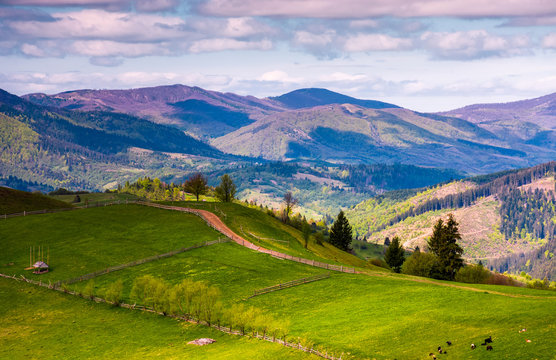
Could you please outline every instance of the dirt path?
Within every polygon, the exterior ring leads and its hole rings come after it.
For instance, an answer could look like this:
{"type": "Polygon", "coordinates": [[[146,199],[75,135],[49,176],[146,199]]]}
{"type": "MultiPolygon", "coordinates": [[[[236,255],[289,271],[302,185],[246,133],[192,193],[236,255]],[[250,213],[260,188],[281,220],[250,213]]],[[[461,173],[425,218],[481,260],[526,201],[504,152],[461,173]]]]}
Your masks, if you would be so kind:
{"type": "MultiPolygon", "coordinates": [[[[260,247],[252,243],[235,233],[226,225],[222,221],[219,217],[210,211],[198,209],[170,206],[144,202],[138,202],[139,205],[155,207],[163,209],[179,211],[198,215],[206,221],[208,225],[231,239],[238,244],[260,252],[274,256],[299,262],[309,265],[342,272],[360,274],[369,276],[388,277],[388,274],[375,274],[364,271],[360,271],[350,268],[322,263],[312,260],[296,257],[260,247]]],[[[548,297],[520,294],[511,294],[495,291],[439,282],[430,279],[418,277],[407,277],[403,279],[398,277],[390,276],[395,279],[425,283],[455,288],[463,290],[486,293],[491,294],[515,298],[547,299],[556,297],[548,297]]]]}

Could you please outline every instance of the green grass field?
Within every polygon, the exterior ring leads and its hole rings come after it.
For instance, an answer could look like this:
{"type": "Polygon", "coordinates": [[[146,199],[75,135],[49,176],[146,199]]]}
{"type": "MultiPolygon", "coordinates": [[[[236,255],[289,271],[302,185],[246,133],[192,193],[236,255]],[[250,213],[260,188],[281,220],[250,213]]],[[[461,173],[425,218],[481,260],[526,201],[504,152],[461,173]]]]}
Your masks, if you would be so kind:
{"type": "MultiPolygon", "coordinates": [[[[223,298],[228,304],[251,296],[254,290],[326,272],[326,270],[276,258],[244,248],[237,244],[229,242],[210,246],[189,251],[169,258],[163,259],[100,276],[95,279],[96,292],[102,294],[108,285],[120,278],[124,281],[124,297],[127,301],[134,279],[146,274],[161,278],[172,284],[176,284],[185,278],[190,278],[196,281],[204,281],[221,289],[223,298]]],[[[75,285],[75,289],[81,289],[86,285],[85,281],[75,285]]]]}
{"type": "Polygon", "coordinates": [[[72,206],[64,202],[40,194],[30,193],[3,187],[0,187],[0,215],[16,213],[27,211],[50,209],[67,208],[72,206]]]}
{"type": "Polygon", "coordinates": [[[204,326],[182,322],[156,315],[98,304],[87,300],[11,280],[0,278],[0,317],[1,321],[0,334],[0,359],[18,360],[27,359],[166,359],[319,359],[302,352],[268,342],[223,333],[204,326]],[[187,342],[204,337],[214,338],[217,342],[206,346],[187,345],[187,342]]]}
{"type": "Polygon", "coordinates": [[[0,272],[8,274],[23,274],[35,278],[39,276],[23,269],[29,266],[29,247],[40,245],[49,250],[51,271],[39,277],[43,280],[64,280],[103,269],[107,267],[122,264],[206,241],[216,240],[223,235],[206,226],[203,220],[194,215],[161,210],[137,205],[116,205],[104,207],[84,209],[75,211],[13,218],[0,221],[0,272]]]}
{"type": "MultiPolygon", "coordinates": [[[[453,343],[445,357],[455,359],[553,359],[556,346],[556,293],[520,288],[440,282],[431,283],[419,278],[369,270],[375,276],[333,273],[330,278],[255,297],[244,302],[291,322],[290,339],[305,338],[345,358],[368,359],[431,359],[428,355],[449,340],[453,343]],[[489,334],[493,337],[494,351],[489,352],[479,345],[489,334]],[[469,347],[471,342],[480,346],[473,352],[469,347]]],[[[184,358],[294,358],[307,356],[282,347],[222,334],[207,328],[183,324],[170,319],[92,303],[79,298],[0,279],[0,303],[7,304],[0,309],[0,359],[16,354],[22,358],[37,357],[53,358],[62,353],[71,355],[71,348],[79,349],[74,358],[184,358]],[[184,347],[183,341],[202,336],[216,337],[218,346],[203,348],[184,347]]],[[[49,245],[53,271],[39,277],[44,280],[69,278],[83,273],[165,252],[202,241],[217,239],[219,235],[195,215],[134,205],[120,205],[67,212],[8,219],[0,223],[0,273],[24,273],[22,268],[28,265],[29,245],[49,245]]],[[[174,284],[186,277],[204,281],[221,289],[225,304],[243,301],[253,290],[326,271],[259,253],[232,243],[223,243],[189,251],[175,256],[132,267],[95,278],[98,293],[102,294],[108,284],[120,279],[124,281],[124,298],[128,294],[134,278],[148,273],[174,284]]],[[[213,211],[242,236],[241,229],[264,237],[290,240],[290,246],[283,250],[302,255],[308,252],[302,246],[299,232],[260,212],[233,204],[202,205],[213,211]]],[[[309,250],[316,248],[322,251],[306,257],[320,257],[329,250],[333,261],[348,260],[351,265],[364,263],[354,256],[311,243],[309,250]]],[[[79,283],[71,286],[82,287],[86,283],[79,283]]]]}
{"type": "MultiPolygon", "coordinates": [[[[118,193],[89,193],[87,194],[79,194],[81,202],[73,204],[81,206],[88,202],[90,204],[100,204],[112,202],[116,201],[135,200],[139,198],[134,195],[130,194],[118,193]]],[[[54,199],[68,203],[73,203],[74,200],[76,195],[50,195],[49,197],[54,199]]]]}
{"type": "Polygon", "coordinates": [[[359,267],[366,267],[365,261],[355,256],[339,250],[330,244],[317,245],[311,237],[307,250],[304,248],[302,236],[300,232],[263,212],[234,203],[230,203],[178,202],[169,202],[170,205],[203,209],[213,212],[234,232],[257,245],[267,248],[296,256],[317,260],[324,260],[331,263],[344,264],[359,267]]]}
{"type": "Polygon", "coordinates": [[[423,283],[407,281],[402,277],[370,277],[345,274],[334,274],[329,281],[320,281],[252,298],[247,303],[290,319],[292,324],[291,336],[301,336],[339,351],[350,352],[355,358],[400,359],[425,359],[440,346],[446,348],[445,342],[449,340],[454,344],[448,349],[448,357],[454,359],[553,359],[556,342],[556,297],[538,298],[514,298],[423,283]],[[493,353],[480,346],[474,352],[470,348],[471,343],[478,345],[491,334],[493,338],[493,353]],[[527,332],[519,333],[521,328],[526,328],[527,332]]]}

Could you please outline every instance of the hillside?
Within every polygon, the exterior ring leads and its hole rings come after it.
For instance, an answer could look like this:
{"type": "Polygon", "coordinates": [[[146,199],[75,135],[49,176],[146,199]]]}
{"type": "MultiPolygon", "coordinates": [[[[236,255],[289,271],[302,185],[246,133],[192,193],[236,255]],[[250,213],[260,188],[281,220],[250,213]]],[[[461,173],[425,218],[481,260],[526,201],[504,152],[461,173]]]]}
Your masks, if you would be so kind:
{"type": "Polygon", "coordinates": [[[515,150],[510,144],[475,125],[458,119],[420,114],[404,109],[369,109],[350,104],[340,105],[335,104],[282,112],[266,116],[253,123],[231,133],[213,140],[212,144],[223,151],[246,156],[259,157],[275,160],[308,159],[345,163],[369,163],[392,162],[409,163],[424,166],[459,168],[472,173],[483,173],[496,171],[504,167],[523,167],[542,159],[546,161],[551,159],[553,151],[533,154],[534,148],[524,146],[522,150],[515,150]]]}
{"type": "Polygon", "coordinates": [[[537,98],[506,103],[492,104],[480,104],[472,105],[442,113],[442,115],[456,117],[466,120],[502,137],[517,139],[532,144],[543,146],[554,149],[556,136],[556,93],[537,98]]]}
{"type": "Polygon", "coordinates": [[[40,194],[25,192],[0,186],[0,214],[6,214],[19,213],[25,211],[29,211],[49,209],[67,208],[72,207],[72,205],[40,194]]]}
{"type": "Polygon", "coordinates": [[[383,196],[365,201],[347,212],[347,216],[354,223],[354,229],[360,237],[365,236],[368,241],[382,244],[386,237],[400,236],[406,248],[412,249],[418,246],[423,250],[426,246],[426,240],[432,233],[432,227],[437,220],[444,217],[451,212],[460,224],[461,244],[464,249],[464,257],[471,261],[483,261],[502,272],[507,270],[515,272],[525,270],[534,274],[539,278],[547,277],[552,278],[556,277],[556,268],[546,265],[552,262],[550,253],[555,253],[554,242],[556,235],[554,223],[556,216],[554,212],[555,187],[554,176],[556,168],[553,162],[509,173],[495,174],[489,177],[478,177],[435,187],[404,198],[391,198],[388,193],[383,196]]]}
{"type": "MultiPolygon", "coordinates": [[[[325,270],[255,252],[231,241],[192,249],[176,255],[101,274],[94,278],[93,294],[102,297],[107,296],[109,288],[120,280],[122,284],[121,299],[127,303],[142,305],[131,289],[135,280],[144,275],[152,275],[173,287],[185,279],[203,282],[218,289],[223,311],[216,315],[221,326],[239,326],[226,315],[232,309],[252,306],[276,321],[290,324],[284,329],[289,342],[301,342],[342,359],[425,358],[448,338],[453,344],[448,351],[450,357],[465,358],[470,356],[469,343],[478,343],[491,334],[497,357],[541,357],[554,347],[554,329],[546,324],[554,323],[555,310],[554,292],[487,285],[452,284],[368,270],[366,274],[331,273],[331,277],[246,299],[257,289],[324,272],[325,270]],[[517,331],[527,327],[526,335],[517,331]],[[402,342],[399,337],[411,334],[402,342]]],[[[55,357],[67,349],[70,338],[72,353],[78,357],[101,356],[143,357],[246,358],[307,358],[304,352],[255,339],[219,333],[215,330],[147,312],[97,304],[86,299],[0,278],[0,298],[6,305],[2,311],[5,332],[0,338],[0,354],[40,354],[45,358],[55,357]],[[193,347],[184,343],[203,335],[218,340],[215,344],[204,347],[193,347]],[[50,330],[32,342],[21,341],[28,335],[43,332],[46,324],[50,330]],[[58,338],[62,333],[68,333],[63,344],[58,338]],[[74,346],[86,342],[88,346],[74,346]]],[[[44,281],[70,278],[112,264],[119,264],[219,236],[199,218],[189,214],[134,205],[120,205],[68,212],[8,219],[0,229],[3,241],[0,245],[0,273],[20,274],[44,281]],[[31,275],[22,269],[29,261],[29,243],[50,246],[51,271],[43,275],[31,275]]],[[[263,237],[274,237],[275,246],[282,244],[279,240],[299,241],[301,233],[283,227],[265,214],[234,204],[183,203],[210,208],[232,227],[263,237]]],[[[85,292],[88,281],[68,285],[68,291],[85,292]]],[[[266,323],[247,327],[247,335],[272,325],[266,323]]],[[[489,353],[480,347],[472,354],[487,359],[489,353]]],[[[307,252],[301,248],[291,246],[290,251],[307,252]]]]}
{"type": "Polygon", "coordinates": [[[423,114],[375,100],[358,99],[324,89],[300,89],[277,97],[262,99],[228,93],[222,93],[181,85],[173,85],[126,90],[76,90],[53,95],[28,94],[24,98],[37,104],[82,111],[95,110],[137,116],[154,122],[172,125],[192,136],[209,142],[223,152],[272,160],[314,160],[338,163],[390,163],[394,162],[455,169],[475,174],[529,166],[555,159],[554,135],[523,119],[512,119],[519,131],[532,126],[531,136],[519,138],[464,118],[455,113],[439,114],[423,114]]]}

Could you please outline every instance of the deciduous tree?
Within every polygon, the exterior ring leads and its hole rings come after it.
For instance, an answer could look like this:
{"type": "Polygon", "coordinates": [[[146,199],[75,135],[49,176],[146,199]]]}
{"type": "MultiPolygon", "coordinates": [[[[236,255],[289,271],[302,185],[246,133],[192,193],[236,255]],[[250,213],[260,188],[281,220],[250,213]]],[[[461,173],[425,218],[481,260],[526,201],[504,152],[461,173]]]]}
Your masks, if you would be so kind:
{"type": "Polygon", "coordinates": [[[215,188],[215,192],[216,196],[220,201],[225,202],[230,202],[234,200],[236,191],[236,187],[232,180],[228,174],[224,174],[221,178],[220,185],[215,188]]]}
{"type": "Polygon", "coordinates": [[[200,195],[206,194],[207,190],[207,180],[203,175],[199,172],[190,176],[184,185],[185,191],[186,191],[196,196],[198,202],[200,195]]]}

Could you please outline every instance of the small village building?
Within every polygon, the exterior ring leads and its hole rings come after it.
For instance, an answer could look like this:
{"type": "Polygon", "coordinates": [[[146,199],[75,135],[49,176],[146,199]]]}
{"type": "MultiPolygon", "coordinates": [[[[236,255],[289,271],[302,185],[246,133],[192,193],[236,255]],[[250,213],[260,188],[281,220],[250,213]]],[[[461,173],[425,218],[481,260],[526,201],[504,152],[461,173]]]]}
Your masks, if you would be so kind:
{"type": "Polygon", "coordinates": [[[37,261],[32,267],[35,269],[33,273],[38,274],[40,274],[45,273],[49,271],[49,265],[42,261],[37,261]]]}

